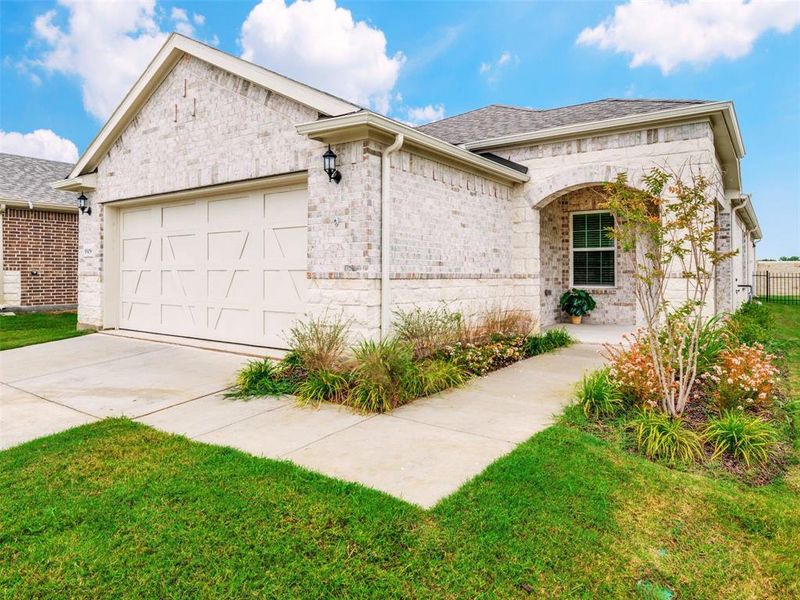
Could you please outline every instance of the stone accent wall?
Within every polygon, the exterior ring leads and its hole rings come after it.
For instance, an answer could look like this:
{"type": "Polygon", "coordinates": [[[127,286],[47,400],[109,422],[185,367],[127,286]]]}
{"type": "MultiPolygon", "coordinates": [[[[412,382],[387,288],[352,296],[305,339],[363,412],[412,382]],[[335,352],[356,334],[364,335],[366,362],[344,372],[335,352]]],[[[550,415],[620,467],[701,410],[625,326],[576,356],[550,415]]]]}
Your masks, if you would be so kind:
{"type": "Polygon", "coordinates": [[[398,309],[409,310],[417,306],[426,309],[434,309],[444,302],[452,310],[461,312],[464,318],[469,320],[479,318],[486,311],[497,307],[509,310],[522,310],[534,316],[538,316],[538,279],[523,277],[514,278],[499,277],[469,279],[457,278],[435,279],[397,279],[392,281],[393,310],[398,309]]]}
{"type": "MultiPolygon", "coordinates": [[[[542,325],[548,325],[566,320],[559,307],[559,296],[572,286],[570,246],[571,216],[573,212],[602,209],[602,190],[596,186],[570,192],[556,199],[540,211],[541,296],[540,300],[542,325]]],[[[587,323],[636,324],[636,306],[633,256],[617,248],[616,259],[616,285],[612,287],[584,288],[596,299],[597,307],[587,319],[587,323]]]]}
{"type": "Polygon", "coordinates": [[[19,305],[25,307],[48,306],[74,306],[77,301],[78,228],[78,216],[74,213],[8,208],[3,216],[3,269],[18,275],[4,279],[13,285],[3,291],[7,294],[6,302],[16,299],[19,305]],[[14,284],[15,279],[19,281],[18,290],[14,284]]]}
{"type": "Polygon", "coordinates": [[[325,279],[315,278],[310,281],[307,293],[307,312],[312,315],[342,315],[345,319],[350,320],[352,334],[355,342],[361,339],[378,339],[380,335],[380,280],[375,278],[325,279]]]}

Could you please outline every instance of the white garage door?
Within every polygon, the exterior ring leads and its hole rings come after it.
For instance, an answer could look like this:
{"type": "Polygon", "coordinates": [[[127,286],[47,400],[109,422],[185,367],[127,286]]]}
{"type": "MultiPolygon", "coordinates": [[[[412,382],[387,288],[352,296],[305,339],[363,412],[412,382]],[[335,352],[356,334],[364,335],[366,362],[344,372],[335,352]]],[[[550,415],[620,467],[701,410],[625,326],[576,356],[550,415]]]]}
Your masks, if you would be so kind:
{"type": "Polygon", "coordinates": [[[249,192],[225,196],[122,209],[120,213],[120,301],[120,328],[174,335],[279,348],[286,347],[285,334],[296,319],[302,318],[307,280],[307,190],[249,192]]]}

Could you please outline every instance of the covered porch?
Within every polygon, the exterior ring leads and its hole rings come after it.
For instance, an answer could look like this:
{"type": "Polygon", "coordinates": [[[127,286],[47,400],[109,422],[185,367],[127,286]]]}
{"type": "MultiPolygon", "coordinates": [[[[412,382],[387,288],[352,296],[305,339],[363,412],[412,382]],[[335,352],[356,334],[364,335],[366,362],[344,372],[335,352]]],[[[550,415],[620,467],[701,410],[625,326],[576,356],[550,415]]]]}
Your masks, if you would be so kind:
{"type": "Polygon", "coordinates": [[[620,339],[622,334],[633,330],[637,321],[633,256],[622,250],[607,232],[614,222],[611,214],[604,209],[604,193],[601,185],[589,185],[561,193],[557,193],[538,207],[540,228],[539,249],[541,279],[540,294],[540,318],[543,328],[568,323],[569,317],[560,310],[559,300],[563,292],[572,288],[580,288],[590,293],[596,302],[596,308],[589,316],[584,317],[582,326],[574,327],[576,336],[586,337],[586,343],[603,343],[620,339]]]}

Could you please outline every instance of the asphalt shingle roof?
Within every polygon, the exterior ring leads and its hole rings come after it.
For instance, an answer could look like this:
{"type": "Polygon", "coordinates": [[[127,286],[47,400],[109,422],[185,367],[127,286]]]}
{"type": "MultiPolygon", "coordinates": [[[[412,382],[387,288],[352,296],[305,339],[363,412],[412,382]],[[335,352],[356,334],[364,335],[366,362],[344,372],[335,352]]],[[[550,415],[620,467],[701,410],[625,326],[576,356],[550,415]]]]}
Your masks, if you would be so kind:
{"type": "Polygon", "coordinates": [[[66,178],[72,169],[73,164],[4,153],[0,153],[0,199],[31,202],[35,205],[42,204],[76,207],[76,194],[54,190],[50,184],[58,180],[66,178]]]}
{"type": "Polygon", "coordinates": [[[605,99],[596,101],[564,107],[542,110],[501,105],[492,105],[417,127],[420,131],[454,144],[460,144],[509,135],[532,132],[562,126],[606,120],[625,116],[655,112],[695,104],[703,104],[709,102],[702,100],[653,100],[631,99],[605,99]]]}

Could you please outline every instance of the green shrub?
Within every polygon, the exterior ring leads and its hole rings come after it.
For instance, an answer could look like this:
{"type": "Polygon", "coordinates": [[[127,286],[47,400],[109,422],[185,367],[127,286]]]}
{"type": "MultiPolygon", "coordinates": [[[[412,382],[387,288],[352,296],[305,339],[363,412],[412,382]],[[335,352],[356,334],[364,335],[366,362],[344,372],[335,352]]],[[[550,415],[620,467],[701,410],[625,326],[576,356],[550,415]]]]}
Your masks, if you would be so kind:
{"type": "Polygon", "coordinates": [[[785,401],[780,406],[780,407],[785,415],[787,423],[791,432],[794,437],[798,437],[800,433],[800,398],[796,398],[785,401]]]}
{"type": "Polygon", "coordinates": [[[348,349],[348,340],[350,324],[350,320],[345,320],[340,316],[331,317],[326,315],[311,318],[306,321],[298,323],[290,329],[289,340],[289,346],[292,350],[294,357],[307,371],[337,371],[343,368],[348,349]]]}
{"type": "Polygon", "coordinates": [[[622,397],[619,389],[610,376],[609,368],[603,368],[583,377],[577,389],[577,399],[587,417],[598,419],[604,416],[614,415],[622,406],[622,397]]]}
{"type": "Polygon", "coordinates": [[[386,412],[411,400],[418,394],[421,388],[419,371],[413,359],[413,352],[409,344],[394,338],[377,342],[365,340],[354,351],[356,365],[352,373],[352,387],[345,402],[349,405],[364,412],[386,412]]]}
{"type": "Polygon", "coordinates": [[[527,336],[523,345],[526,356],[533,356],[551,351],[558,348],[568,346],[574,342],[568,332],[563,328],[548,329],[544,334],[535,334],[527,336]]]}
{"type": "Polygon", "coordinates": [[[771,332],[774,326],[774,318],[766,306],[755,300],[744,304],[728,318],[728,329],[741,344],[752,345],[757,344],[768,344],[772,337],[771,332]]]}
{"type": "Polygon", "coordinates": [[[471,375],[483,375],[518,361],[525,358],[524,343],[526,338],[516,337],[498,339],[482,345],[464,344],[459,343],[447,350],[446,359],[459,366],[462,371],[471,375]]]}
{"type": "Polygon", "coordinates": [[[468,379],[463,370],[456,364],[452,362],[440,359],[435,359],[422,362],[418,364],[418,370],[419,384],[418,395],[430,395],[446,389],[462,385],[468,379]]]}
{"type": "Polygon", "coordinates": [[[710,370],[716,362],[720,354],[730,346],[730,342],[728,329],[724,323],[722,315],[716,315],[705,322],[699,333],[698,342],[698,352],[697,369],[698,374],[704,373],[710,370]]]}
{"type": "Polygon", "coordinates": [[[426,310],[416,307],[410,311],[396,310],[393,327],[398,338],[411,346],[415,358],[424,359],[440,352],[458,341],[461,324],[461,313],[450,312],[444,304],[436,309],[426,310]]]}
{"type": "Polygon", "coordinates": [[[337,403],[341,403],[346,399],[350,386],[350,379],[349,374],[335,371],[323,370],[309,372],[304,380],[296,389],[296,397],[301,403],[318,404],[324,401],[337,403]]]}
{"type": "Polygon", "coordinates": [[[670,465],[681,464],[688,464],[698,461],[702,456],[702,437],[695,432],[685,427],[683,420],[679,418],[673,418],[661,411],[642,410],[630,421],[629,426],[633,429],[637,446],[640,451],[649,458],[663,461],[670,465]]]}
{"type": "Polygon", "coordinates": [[[753,462],[763,463],[767,461],[771,449],[777,441],[777,432],[770,424],[756,417],[752,417],[737,411],[729,411],[724,413],[719,417],[710,420],[704,432],[704,436],[707,441],[714,445],[712,460],[727,452],[745,461],[748,466],[753,462]]]}
{"type": "Polygon", "coordinates": [[[298,381],[287,372],[280,363],[276,363],[270,359],[252,360],[238,373],[235,389],[225,395],[232,397],[270,396],[291,394],[295,393],[298,381]]]}

